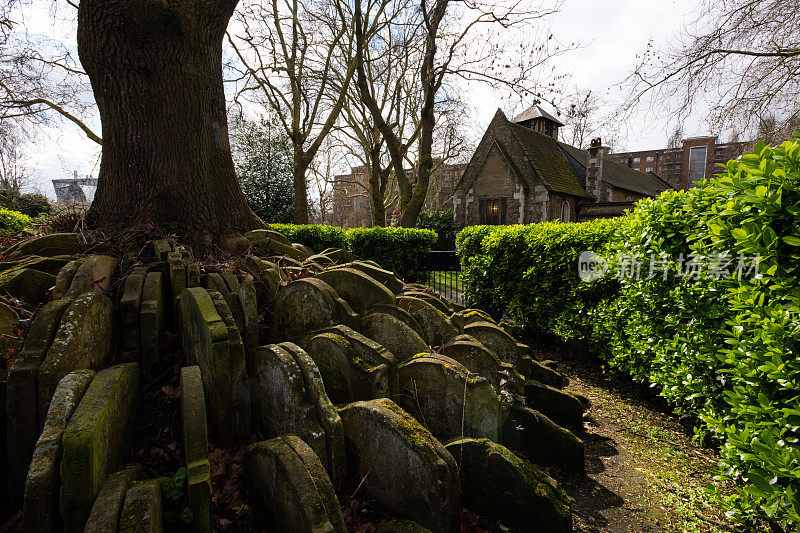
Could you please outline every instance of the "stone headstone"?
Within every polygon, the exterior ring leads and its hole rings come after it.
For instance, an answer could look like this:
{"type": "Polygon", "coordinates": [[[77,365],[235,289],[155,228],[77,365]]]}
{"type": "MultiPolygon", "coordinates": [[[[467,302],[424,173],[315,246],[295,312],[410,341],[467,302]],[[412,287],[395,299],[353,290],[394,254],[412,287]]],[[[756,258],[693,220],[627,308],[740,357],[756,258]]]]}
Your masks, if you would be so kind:
{"type": "Polygon", "coordinates": [[[127,491],[119,523],[118,533],[161,533],[165,530],[164,525],[161,485],[158,479],[153,479],[133,484],[127,491]]]}
{"type": "Polygon", "coordinates": [[[21,259],[5,262],[0,262],[0,272],[4,272],[13,269],[31,268],[35,270],[55,275],[68,263],[73,259],[72,256],[64,255],[60,255],[52,257],[43,257],[35,255],[21,259]]]}
{"type": "Polygon", "coordinates": [[[114,337],[114,305],[108,297],[98,292],[86,292],[74,300],[63,313],[59,327],[42,363],[39,368],[37,377],[39,424],[42,425],[49,407],[51,397],[59,381],[70,372],[80,369],[99,369],[108,361],[112,352],[114,337]]]}
{"type": "Polygon", "coordinates": [[[269,229],[258,229],[245,233],[244,236],[253,243],[265,243],[271,240],[274,240],[288,246],[292,245],[291,241],[285,236],[279,232],[269,229]]]}
{"type": "Polygon", "coordinates": [[[309,247],[305,245],[298,243],[292,243],[292,245],[295,249],[299,250],[304,253],[307,257],[314,255],[314,251],[309,247]]]}
{"type": "Polygon", "coordinates": [[[419,290],[406,290],[397,297],[414,297],[426,301],[445,314],[450,315],[452,311],[447,303],[441,298],[430,293],[419,290]]]}
{"type": "Polygon", "coordinates": [[[236,295],[242,311],[242,320],[243,324],[240,328],[246,348],[248,352],[252,351],[260,345],[259,338],[258,310],[257,293],[255,285],[252,281],[244,281],[239,286],[236,295]]]}
{"type": "Polygon", "coordinates": [[[37,385],[37,376],[39,368],[58,328],[64,311],[72,302],[68,300],[59,300],[48,303],[35,315],[28,332],[21,352],[8,374],[7,395],[7,411],[13,415],[8,417],[6,434],[8,444],[10,501],[16,507],[22,504],[24,483],[35,445],[45,421],[39,421],[37,385]]]}
{"type": "Polygon", "coordinates": [[[394,305],[382,304],[378,304],[367,307],[362,313],[362,317],[374,313],[382,313],[390,315],[396,318],[408,326],[424,340],[425,336],[424,330],[415,317],[414,317],[406,310],[394,305]]]}
{"type": "Polygon", "coordinates": [[[307,260],[315,263],[325,267],[329,266],[335,263],[332,258],[326,255],[322,254],[314,254],[309,256],[307,260]]]}
{"type": "Polygon", "coordinates": [[[496,355],[473,338],[467,335],[462,335],[456,337],[442,347],[441,353],[459,362],[471,372],[483,376],[491,383],[499,395],[505,390],[524,398],[524,378],[511,364],[500,361],[496,355]]]}
{"type": "Polygon", "coordinates": [[[380,304],[395,305],[395,295],[382,284],[361,271],[350,268],[339,267],[321,272],[316,277],[331,286],[341,298],[347,301],[357,313],[372,305],[380,304]]]}
{"type": "Polygon", "coordinates": [[[120,344],[120,349],[126,352],[132,351],[136,353],[135,360],[139,361],[140,342],[140,327],[139,329],[141,300],[144,282],[147,272],[146,267],[140,266],[134,268],[125,279],[123,285],[123,293],[120,299],[119,312],[121,325],[120,344]]]}
{"type": "Polygon", "coordinates": [[[78,235],[74,233],[55,233],[21,241],[5,251],[5,256],[9,258],[13,258],[25,255],[36,255],[50,257],[60,255],[73,255],[79,253],[78,235]]]}
{"type": "Polygon", "coordinates": [[[167,257],[169,253],[174,249],[168,240],[162,239],[152,241],[153,251],[157,261],[167,261],[167,257]]]}
{"type": "Polygon", "coordinates": [[[177,305],[178,300],[183,292],[187,287],[187,280],[186,269],[182,255],[180,251],[169,252],[167,258],[170,287],[173,305],[177,305]]]}
{"type": "Polygon", "coordinates": [[[566,377],[555,370],[537,361],[535,361],[529,356],[523,356],[517,365],[520,372],[529,378],[559,389],[562,389],[568,385],[569,381],[566,377]]]}
{"type": "Polygon", "coordinates": [[[54,394],[44,425],[44,429],[36,444],[25,483],[23,511],[23,530],[30,533],[41,532],[53,533],[61,530],[61,522],[58,501],[60,486],[59,470],[62,453],[61,439],[70,418],[95,375],[93,370],[77,370],[64,377],[59,383],[54,394]]]}
{"type": "Polygon", "coordinates": [[[412,315],[422,327],[423,333],[423,338],[430,346],[441,346],[446,343],[459,334],[458,330],[450,321],[446,315],[427,301],[412,297],[402,297],[398,299],[398,306],[404,309],[412,315]]]}
{"type": "Polygon", "coordinates": [[[66,294],[79,267],[88,259],[84,257],[70,261],[60,269],[56,276],[55,282],[52,295],[52,299],[55,300],[63,298],[66,294]]]}
{"type": "Polygon", "coordinates": [[[325,392],[319,372],[310,357],[298,347],[290,343],[259,347],[251,358],[250,376],[253,380],[252,395],[256,418],[265,434],[272,436],[287,434],[297,435],[313,449],[325,466],[334,482],[339,482],[344,473],[344,445],[341,421],[325,392]]]}
{"type": "Polygon", "coordinates": [[[336,293],[329,285],[321,280],[313,278],[303,278],[287,284],[278,290],[275,306],[275,314],[277,327],[287,338],[294,339],[312,331],[332,326],[337,323],[337,316],[336,293]]]}
{"type": "Polygon", "coordinates": [[[114,272],[116,270],[118,262],[115,258],[103,255],[94,255],[87,258],[78,268],[65,295],[68,298],[76,298],[85,292],[92,291],[105,293],[109,289],[114,272]]]}
{"type": "Polygon", "coordinates": [[[36,270],[28,268],[23,268],[25,269],[9,271],[0,274],[0,294],[7,294],[16,299],[25,307],[29,309],[33,309],[39,304],[45,301],[46,294],[55,284],[56,276],[36,270]]]}
{"type": "Polygon", "coordinates": [[[476,514],[498,520],[515,531],[551,533],[567,533],[572,531],[571,500],[557,485],[555,481],[529,462],[516,456],[508,449],[487,439],[464,438],[452,441],[445,446],[459,463],[460,467],[463,506],[476,514]]]}
{"type": "Polygon", "coordinates": [[[442,441],[462,436],[483,437],[498,442],[503,421],[498,396],[486,378],[470,372],[459,363],[445,356],[434,354],[423,354],[415,357],[399,366],[400,384],[404,393],[399,396],[399,404],[430,430],[433,435],[442,441]]]}
{"type": "Polygon", "coordinates": [[[430,533],[430,530],[411,520],[393,519],[389,519],[380,524],[374,533],[430,533]]]}
{"type": "Polygon", "coordinates": [[[459,531],[460,491],[458,467],[452,456],[421,424],[388,398],[367,401],[350,403],[339,411],[343,421],[348,457],[348,476],[355,485],[360,483],[366,497],[374,499],[383,510],[393,517],[412,519],[435,533],[459,531]]]}
{"type": "Polygon", "coordinates": [[[254,510],[263,514],[271,531],[280,531],[304,533],[344,533],[346,529],[339,503],[330,480],[316,453],[301,439],[294,435],[282,435],[270,440],[257,443],[247,447],[244,468],[246,485],[249,493],[254,500],[254,510]]]}
{"type": "Polygon", "coordinates": [[[323,255],[328,257],[337,263],[341,263],[359,261],[360,259],[357,255],[349,251],[338,248],[327,248],[318,253],[319,255],[323,255]]]}
{"type": "Polygon", "coordinates": [[[249,413],[244,413],[245,399],[236,395],[245,392],[241,385],[246,382],[245,369],[241,367],[241,362],[234,355],[232,359],[230,344],[236,343],[236,339],[231,339],[228,326],[220,315],[214,301],[208,291],[199,287],[185,289],[180,298],[180,314],[182,337],[182,345],[188,365],[199,365],[202,376],[210,424],[217,439],[226,445],[249,433],[249,413]]]}
{"type": "Polygon", "coordinates": [[[403,288],[403,282],[397,278],[393,272],[386,270],[368,262],[362,261],[356,261],[341,265],[341,267],[354,269],[362,272],[386,286],[393,294],[397,294],[401,292],[403,288]]]}
{"type": "Polygon", "coordinates": [[[199,365],[181,368],[181,397],[180,395],[183,434],[183,445],[187,474],[188,495],[190,508],[194,516],[192,523],[192,530],[199,533],[210,533],[212,529],[211,524],[211,489],[205,402],[202,380],[199,365]]]}
{"type": "Polygon", "coordinates": [[[307,257],[305,253],[293,247],[290,241],[280,234],[270,230],[260,229],[248,232],[244,235],[251,243],[254,249],[264,255],[274,255],[290,257],[296,260],[302,260],[307,257]]]}
{"type": "Polygon", "coordinates": [[[544,464],[553,465],[563,470],[581,474],[585,472],[584,451],[583,443],[572,432],[559,426],[544,415],[519,403],[515,402],[508,407],[507,417],[503,429],[503,441],[504,445],[538,464],[544,464]]]}
{"type": "Polygon", "coordinates": [[[474,322],[464,327],[464,333],[473,337],[490,350],[501,360],[517,366],[522,356],[514,338],[497,325],[487,322],[474,322]]]}
{"type": "Polygon", "coordinates": [[[384,347],[397,357],[399,361],[407,361],[417,354],[429,351],[428,344],[408,326],[393,316],[382,313],[374,313],[362,318],[361,332],[368,337],[384,347]]]}
{"type": "Polygon", "coordinates": [[[139,316],[140,352],[141,356],[142,372],[145,379],[149,380],[152,376],[155,365],[160,360],[161,346],[161,340],[163,336],[166,318],[166,312],[164,300],[163,274],[159,272],[149,272],[145,277],[142,289],[142,293],[139,316]]]}
{"type": "Polygon", "coordinates": [[[141,480],[144,476],[141,466],[137,464],[126,467],[108,477],[102,484],[94,503],[83,533],[108,533],[117,531],[127,491],[134,483],[141,480]]]}
{"type": "Polygon", "coordinates": [[[63,454],[60,467],[61,480],[60,507],[65,532],[81,532],[84,528],[101,483],[116,470],[127,452],[127,442],[136,413],[140,375],[137,363],[126,363],[102,370],[94,378],[69,421],[62,437],[63,454]]]}
{"type": "Polygon", "coordinates": [[[533,380],[525,380],[525,401],[526,405],[540,412],[561,426],[574,428],[582,426],[584,409],[582,403],[574,396],[569,393],[533,380]]]}

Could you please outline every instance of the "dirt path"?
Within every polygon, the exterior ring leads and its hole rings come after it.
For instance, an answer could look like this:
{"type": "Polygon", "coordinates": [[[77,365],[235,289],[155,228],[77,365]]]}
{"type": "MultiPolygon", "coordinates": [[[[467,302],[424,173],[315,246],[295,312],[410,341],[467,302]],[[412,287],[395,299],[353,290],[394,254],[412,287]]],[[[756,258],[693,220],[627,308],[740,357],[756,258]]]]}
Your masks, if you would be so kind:
{"type": "MultiPolygon", "coordinates": [[[[714,470],[718,459],[714,451],[699,446],[693,442],[689,433],[655,401],[644,399],[640,391],[628,383],[615,383],[604,379],[597,363],[582,361],[578,363],[560,356],[566,352],[565,346],[556,340],[538,338],[530,344],[537,347],[538,356],[555,360],[559,363],[559,369],[570,378],[569,391],[582,394],[591,400],[592,406],[587,415],[584,434],[580,435],[586,447],[587,478],[559,476],[559,481],[574,500],[575,532],[596,533],[683,531],[690,532],[718,532],[733,531],[733,524],[727,521],[722,509],[710,499],[706,487],[713,483],[714,470]]],[[[720,490],[727,491],[731,488],[722,484],[720,490]]]]}

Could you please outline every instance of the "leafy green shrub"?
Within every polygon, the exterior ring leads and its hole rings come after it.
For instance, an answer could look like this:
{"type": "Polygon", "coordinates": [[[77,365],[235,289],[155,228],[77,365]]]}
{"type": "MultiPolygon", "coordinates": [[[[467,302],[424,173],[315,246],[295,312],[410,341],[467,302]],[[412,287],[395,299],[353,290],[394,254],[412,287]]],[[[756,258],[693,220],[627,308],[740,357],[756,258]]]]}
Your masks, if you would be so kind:
{"type": "Polygon", "coordinates": [[[471,304],[487,310],[493,314],[555,332],[565,338],[586,337],[591,331],[591,311],[599,300],[616,289],[616,282],[601,280],[590,284],[580,283],[577,268],[579,255],[585,250],[601,249],[621,223],[621,219],[576,223],[551,222],[542,224],[505,226],[477,226],[465,228],[458,236],[458,252],[462,266],[462,276],[467,296],[471,304]]]}
{"type": "Polygon", "coordinates": [[[21,195],[17,200],[16,209],[21,212],[31,217],[36,217],[51,212],[52,207],[47,196],[39,193],[27,193],[21,195]]]}
{"type": "Polygon", "coordinates": [[[303,244],[310,247],[316,252],[320,252],[327,248],[337,248],[346,249],[348,245],[344,228],[334,226],[309,224],[305,225],[283,224],[271,224],[272,229],[284,235],[291,241],[303,244]]]}
{"type": "Polygon", "coordinates": [[[466,228],[457,239],[468,291],[475,301],[509,317],[543,327],[566,338],[581,336],[590,341],[610,370],[624,372],[657,388],[681,413],[696,420],[698,432],[719,443],[722,461],[719,475],[736,482],[734,495],[717,494],[732,514],[748,525],[770,522],[774,530],[796,530],[800,525],[800,242],[800,139],[772,148],[757,144],[755,152],[729,162],[720,176],[687,191],[662,193],[659,198],[640,201],[633,212],[621,219],[581,224],[542,224],[526,227],[466,228]],[[578,282],[575,261],[581,248],[601,253],[610,261],[607,276],[590,284],[578,282]]]}
{"type": "Polygon", "coordinates": [[[31,226],[32,222],[29,216],[19,212],[2,208],[4,209],[0,209],[0,232],[8,233],[21,231],[31,226]]]}
{"type": "Polygon", "coordinates": [[[420,229],[428,229],[434,231],[438,236],[437,241],[433,246],[434,249],[441,250],[453,250],[455,246],[455,242],[457,230],[455,222],[454,210],[450,209],[448,210],[434,210],[421,212],[418,218],[417,225],[420,229]]]}
{"type": "Polygon", "coordinates": [[[436,233],[428,230],[401,228],[357,228],[346,230],[335,226],[317,225],[271,224],[273,229],[283,234],[293,242],[297,242],[310,247],[316,252],[320,252],[326,248],[341,248],[352,252],[364,259],[375,261],[383,267],[396,273],[402,277],[414,277],[417,269],[417,257],[420,252],[428,251],[437,238],[436,233]]]}
{"type": "Polygon", "coordinates": [[[375,261],[384,268],[393,271],[403,278],[417,279],[418,265],[418,254],[430,250],[431,246],[437,241],[437,236],[435,232],[428,230],[392,227],[377,227],[373,228],[354,228],[346,231],[348,249],[360,257],[375,261]]]}

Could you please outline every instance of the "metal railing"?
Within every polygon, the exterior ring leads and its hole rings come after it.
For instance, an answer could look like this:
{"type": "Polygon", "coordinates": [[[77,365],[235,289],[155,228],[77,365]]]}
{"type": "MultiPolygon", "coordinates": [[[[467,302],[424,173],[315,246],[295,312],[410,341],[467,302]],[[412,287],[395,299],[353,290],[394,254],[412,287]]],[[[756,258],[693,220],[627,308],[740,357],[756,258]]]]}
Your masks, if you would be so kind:
{"type": "Polygon", "coordinates": [[[418,267],[424,284],[442,296],[461,304],[464,302],[463,284],[461,278],[461,266],[454,249],[449,251],[433,251],[421,253],[418,260],[418,267]]]}

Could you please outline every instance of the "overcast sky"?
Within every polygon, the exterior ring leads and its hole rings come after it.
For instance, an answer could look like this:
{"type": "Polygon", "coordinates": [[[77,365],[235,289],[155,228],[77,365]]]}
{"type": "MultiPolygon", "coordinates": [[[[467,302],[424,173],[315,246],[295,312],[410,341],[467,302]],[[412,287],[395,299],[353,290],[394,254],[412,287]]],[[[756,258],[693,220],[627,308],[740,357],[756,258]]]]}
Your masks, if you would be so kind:
{"type": "MultiPolygon", "coordinates": [[[[691,0],[650,1],[646,0],[565,0],[563,8],[549,19],[554,34],[563,42],[579,41],[582,47],[558,59],[562,70],[571,73],[570,85],[592,91],[606,102],[606,109],[611,109],[621,99],[621,89],[614,87],[629,74],[636,64],[636,56],[642,52],[651,38],[657,47],[675,38],[684,25],[692,21],[694,17],[691,11],[697,4],[691,0]]],[[[96,177],[99,146],[85,138],[77,127],[63,123],[46,131],[28,148],[29,166],[37,171],[34,187],[49,196],[55,197],[50,179],[69,177],[76,169],[81,176],[93,172],[96,177]]],[[[623,127],[618,128],[619,143],[617,149],[632,150],[663,147],[670,132],[676,126],[667,121],[663,112],[652,113],[644,107],[623,127]]],[[[498,107],[509,113],[521,111],[520,106],[514,106],[485,86],[465,87],[472,101],[475,131],[482,132],[498,107]]],[[[26,13],[26,21],[31,30],[53,33],[53,15],[45,9],[26,13]]],[[[707,126],[696,113],[683,127],[685,136],[709,134],[707,126]]],[[[62,21],[55,26],[61,34],[60,39],[74,45],[74,24],[62,21]]],[[[72,15],[68,8],[60,8],[64,15],[72,15]]],[[[99,124],[93,122],[92,127],[99,133],[99,124]]]]}

